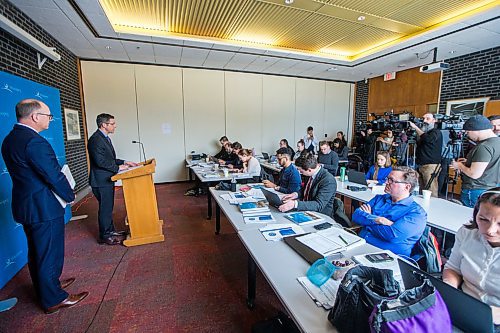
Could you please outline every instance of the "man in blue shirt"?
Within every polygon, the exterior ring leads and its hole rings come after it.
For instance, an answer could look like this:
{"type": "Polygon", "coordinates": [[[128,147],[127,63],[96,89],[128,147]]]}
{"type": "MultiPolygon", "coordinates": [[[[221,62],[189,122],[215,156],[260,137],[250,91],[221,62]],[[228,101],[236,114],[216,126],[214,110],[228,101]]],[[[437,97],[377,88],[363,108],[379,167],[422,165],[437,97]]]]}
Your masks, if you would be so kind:
{"type": "Polygon", "coordinates": [[[268,180],[263,181],[264,185],[269,188],[273,188],[277,191],[282,193],[289,194],[295,192],[299,192],[301,187],[301,179],[300,174],[296,167],[292,163],[291,158],[292,150],[286,147],[282,147],[276,151],[276,154],[279,164],[282,168],[279,175],[279,185],[277,185],[268,180]]]}
{"type": "Polygon", "coordinates": [[[352,217],[354,222],[364,227],[360,234],[368,243],[383,249],[389,250],[398,255],[410,256],[412,248],[420,238],[425,228],[427,220],[427,215],[423,208],[415,201],[411,193],[418,183],[418,175],[416,171],[408,167],[394,167],[392,172],[388,176],[385,188],[386,195],[378,195],[367,203],[360,206],[354,213],[352,217]]]}

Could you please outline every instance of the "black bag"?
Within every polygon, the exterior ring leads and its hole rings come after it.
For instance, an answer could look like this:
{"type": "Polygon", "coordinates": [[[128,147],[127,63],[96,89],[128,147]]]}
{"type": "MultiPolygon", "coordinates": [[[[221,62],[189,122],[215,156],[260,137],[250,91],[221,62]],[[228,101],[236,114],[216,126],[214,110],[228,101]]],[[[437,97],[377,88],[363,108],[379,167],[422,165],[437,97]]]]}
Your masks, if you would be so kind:
{"type": "Polygon", "coordinates": [[[252,325],[251,333],[300,333],[300,330],[296,326],[292,319],[283,312],[279,311],[278,315],[270,319],[260,321],[252,325]]]}
{"type": "Polygon", "coordinates": [[[339,332],[359,333],[370,332],[369,325],[369,317],[376,305],[386,298],[393,298],[398,296],[400,292],[399,283],[394,279],[392,270],[379,269],[360,265],[349,270],[344,277],[337,293],[334,306],[328,316],[328,320],[336,327],[339,332]]]}

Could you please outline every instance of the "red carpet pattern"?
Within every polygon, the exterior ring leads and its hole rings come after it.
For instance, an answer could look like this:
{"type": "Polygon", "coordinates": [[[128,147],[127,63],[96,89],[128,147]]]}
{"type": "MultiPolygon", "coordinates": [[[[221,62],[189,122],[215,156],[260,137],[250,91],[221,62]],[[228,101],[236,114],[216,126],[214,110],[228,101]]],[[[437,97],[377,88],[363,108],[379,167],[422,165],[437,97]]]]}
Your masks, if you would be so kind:
{"type": "MultiPolygon", "coordinates": [[[[206,196],[186,197],[182,195],[191,185],[186,183],[162,184],[156,187],[160,218],[164,220],[165,242],[135,247],[97,245],[97,201],[90,195],[74,206],[74,215],[89,214],[87,219],[70,222],[66,228],[65,264],[62,278],[76,277],[76,281],[67,289],[71,294],[89,290],[90,295],[80,304],[52,315],[45,315],[37,303],[27,267],[23,268],[0,292],[0,299],[18,297],[19,303],[11,310],[0,314],[0,332],[202,332],[250,332],[251,325],[257,321],[274,316],[282,306],[260,272],[257,277],[257,289],[256,308],[250,311],[246,306],[247,278],[247,254],[236,233],[222,214],[221,235],[214,235],[215,216],[211,221],[206,220],[206,196]]],[[[126,212],[121,190],[116,190],[114,219],[117,230],[123,230],[126,212]]]]}

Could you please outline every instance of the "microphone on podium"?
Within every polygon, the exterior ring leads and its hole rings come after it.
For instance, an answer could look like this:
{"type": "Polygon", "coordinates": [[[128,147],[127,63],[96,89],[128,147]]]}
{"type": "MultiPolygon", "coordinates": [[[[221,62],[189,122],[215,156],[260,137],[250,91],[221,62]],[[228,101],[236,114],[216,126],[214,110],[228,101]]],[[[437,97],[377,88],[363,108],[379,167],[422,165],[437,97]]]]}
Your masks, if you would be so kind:
{"type": "Polygon", "coordinates": [[[139,144],[141,145],[144,159],[144,162],[146,162],[146,158],[145,151],[143,143],[139,141],[134,140],[131,142],[135,144],[139,144]]]}

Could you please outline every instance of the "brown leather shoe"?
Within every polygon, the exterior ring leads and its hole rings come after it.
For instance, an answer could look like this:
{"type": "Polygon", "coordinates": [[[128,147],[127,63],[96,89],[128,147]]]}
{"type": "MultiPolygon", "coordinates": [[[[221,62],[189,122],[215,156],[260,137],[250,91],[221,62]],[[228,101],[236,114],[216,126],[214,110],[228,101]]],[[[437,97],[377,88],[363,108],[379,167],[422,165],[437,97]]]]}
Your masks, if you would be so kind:
{"type": "Polygon", "coordinates": [[[64,289],[70,286],[75,280],[75,278],[73,277],[71,278],[70,278],[60,281],[61,287],[63,289],[64,289]]]}
{"type": "Polygon", "coordinates": [[[61,309],[64,308],[68,308],[73,306],[77,304],[88,296],[89,292],[81,292],[83,293],[69,295],[67,298],[60,303],[54,306],[47,308],[45,311],[46,314],[52,314],[57,312],[61,309]]]}
{"type": "Polygon", "coordinates": [[[98,239],[98,243],[100,244],[113,245],[120,245],[124,238],[123,237],[115,236],[111,236],[103,239],[98,239]]]}

